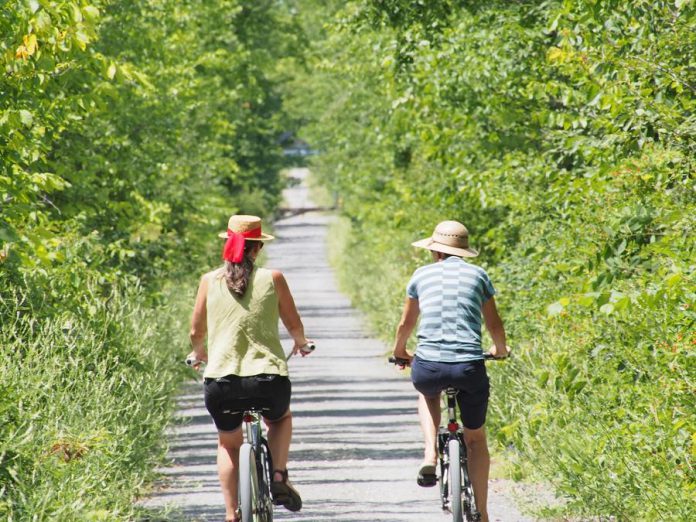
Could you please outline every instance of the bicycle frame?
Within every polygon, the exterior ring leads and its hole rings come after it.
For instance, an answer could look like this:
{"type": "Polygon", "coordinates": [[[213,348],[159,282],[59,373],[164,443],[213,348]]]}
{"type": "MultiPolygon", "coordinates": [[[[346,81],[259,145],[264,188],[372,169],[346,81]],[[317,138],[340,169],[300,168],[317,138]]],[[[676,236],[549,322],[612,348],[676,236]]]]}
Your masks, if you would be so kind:
{"type": "Polygon", "coordinates": [[[252,409],[244,412],[243,420],[245,425],[246,441],[240,449],[239,486],[239,496],[240,508],[243,522],[271,522],[273,517],[273,504],[270,489],[273,467],[271,454],[266,440],[263,434],[261,422],[262,409],[252,409]]]}
{"type": "Polygon", "coordinates": [[[445,390],[448,418],[447,426],[440,428],[438,435],[438,449],[440,469],[440,493],[443,511],[452,512],[454,520],[479,520],[480,515],[476,508],[472,487],[468,475],[468,460],[466,446],[463,435],[463,429],[457,421],[457,410],[456,397],[459,391],[450,387],[445,390]],[[450,462],[454,457],[458,462],[450,462]]]}
{"type": "Polygon", "coordinates": [[[254,409],[244,412],[243,422],[245,426],[246,440],[254,449],[258,449],[261,445],[266,443],[265,439],[263,435],[261,424],[261,411],[254,409]]]}

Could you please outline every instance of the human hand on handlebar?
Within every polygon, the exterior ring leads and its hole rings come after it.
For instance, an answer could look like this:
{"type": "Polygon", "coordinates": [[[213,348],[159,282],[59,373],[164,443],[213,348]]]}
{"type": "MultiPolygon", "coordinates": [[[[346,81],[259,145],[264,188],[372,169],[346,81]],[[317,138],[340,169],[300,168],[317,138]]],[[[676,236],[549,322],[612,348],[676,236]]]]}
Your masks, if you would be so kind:
{"type": "Polygon", "coordinates": [[[187,356],[185,360],[186,364],[194,369],[194,370],[199,371],[203,363],[207,363],[207,355],[200,356],[195,351],[191,351],[187,356]]]}
{"type": "Polygon", "coordinates": [[[315,342],[311,340],[305,339],[305,342],[301,344],[296,342],[295,343],[292,350],[291,355],[295,355],[299,354],[304,357],[310,354],[314,351],[316,347],[315,342]]]}
{"type": "Polygon", "coordinates": [[[410,365],[413,358],[409,353],[404,350],[400,350],[394,349],[392,358],[390,357],[389,361],[401,367],[402,369],[410,365]]]}
{"type": "Polygon", "coordinates": [[[493,358],[498,359],[502,359],[506,358],[511,354],[511,350],[507,345],[502,348],[498,348],[495,344],[489,351],[489,353],[493,358]]]}

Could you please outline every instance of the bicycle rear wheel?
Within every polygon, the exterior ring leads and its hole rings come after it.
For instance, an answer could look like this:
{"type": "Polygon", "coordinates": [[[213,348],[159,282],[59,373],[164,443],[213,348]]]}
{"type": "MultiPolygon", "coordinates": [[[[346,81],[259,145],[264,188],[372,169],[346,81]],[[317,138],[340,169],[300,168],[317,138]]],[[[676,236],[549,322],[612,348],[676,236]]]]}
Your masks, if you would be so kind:
{"type": "Polygon", "coordinates": [[[466,459],[462,459],[462,481],[463,501],[465,516],[467,522],[480,522],[481,516],[477,509],[472,485],[468,473],[466,459]]]}
{"type": "Polygon", "coordinates": [[[450,503],[450,507],[453,518],[453,522],[463,522],[462,484],[462,476],[461,445],[459,440],[452,438],[448,443],[449,477],[450,503]]]}
{"type": "Polygon", "coordinates": [[[261,518],[261,511],[259,508],[260,494],[255,451],[249,443],[245,443],[240,447],[239,458],[239,505],[241,512],[242,522],[266,522],[264,518],[261,518]]]}

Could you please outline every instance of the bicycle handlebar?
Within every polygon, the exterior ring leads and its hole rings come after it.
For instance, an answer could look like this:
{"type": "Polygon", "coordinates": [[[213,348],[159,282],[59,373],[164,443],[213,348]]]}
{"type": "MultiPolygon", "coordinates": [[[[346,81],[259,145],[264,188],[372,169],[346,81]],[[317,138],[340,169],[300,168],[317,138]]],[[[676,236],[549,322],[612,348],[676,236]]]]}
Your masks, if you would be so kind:
{"type": "MultiPolygon", "coordinates": [[[[391,356],[388,360],[389,363],[405,367],[406,366],[410,366],[410,361],[407,359],[399,358],[391,356]]],[[[510,352],[506,357],[502,358],[495,357],[489,353],[484,353],[484,360],[488,360],[501,361],[510,357],[510,352]]]]}
{"type": "Polygon", "coordinates": [[[308,354],[312,352],[316,349],[316,344],[311,341],[306,344],[301,347],[300,346],[300,351],[306,354],[308,354]]]}
{"type": "MultiPolygon", "coordinates": [[[[312,353],[316,348],[316,344],[313,342],[308,342],[308,343],[299,348],[301,352],[306,355],[312,353]]],[[[195,358],[196,357],[187,356],[185,360],[185,364],[190,367],[192,367],[198,363],[203,363],[206,361],[201,361],[195,358]]],[[[287,356],[286,361],[292,356],[293,352],[291,351],[289,355],[287,356]]]]}
{"type": "Polygon", "coordinates": [[[194,357],[187,356],[185,360],[185,364],[190,367],[192,367],[196,364],[198,363],[202,363],[205,361],[200,361],[194,357]]]}
{"type": "MultiPolygon", "coordinates": [[[[311,341],[300,347],[299,351],[304,355],[306,355],[311,354],[316,348],[316,344],[311,341]]],[[[293,353],[293,351],[291,351],[286,358],[286,360],[288,360],[292,357],[293,353]]]]}

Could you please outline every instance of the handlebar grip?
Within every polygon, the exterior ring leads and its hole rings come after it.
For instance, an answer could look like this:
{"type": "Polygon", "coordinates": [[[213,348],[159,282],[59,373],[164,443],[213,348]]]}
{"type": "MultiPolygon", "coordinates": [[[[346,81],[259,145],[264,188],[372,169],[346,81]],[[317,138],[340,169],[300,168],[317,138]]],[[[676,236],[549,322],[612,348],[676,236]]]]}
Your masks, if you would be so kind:
{"type": "Polygon", "coordinates": [[[187,357],[185,360],[185,364],[190,367],[193,367],[195,364],[203,362],[201,361],[200,361],[194,357],[187,357]]]}
{"type": "Polygon", "coordinates": [[[489,353],[488,352],[484,354],[484,360],[488,361],[492,360],[493,361],[502,361],[510,358],[511,356],[511,352],[508,352],[508,355],[505,357],[495,357],[489,353]]]}
{"type": "Polygon", "coordinates": [[[312,353],[316,348],[316,347],[315,343],[311,342],[309,342],[301,347],[300,346],[300,351],[306,354],[312,353]]]}

